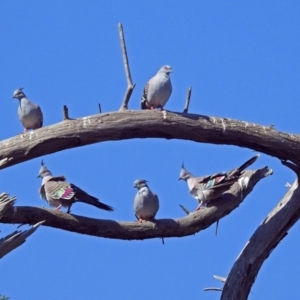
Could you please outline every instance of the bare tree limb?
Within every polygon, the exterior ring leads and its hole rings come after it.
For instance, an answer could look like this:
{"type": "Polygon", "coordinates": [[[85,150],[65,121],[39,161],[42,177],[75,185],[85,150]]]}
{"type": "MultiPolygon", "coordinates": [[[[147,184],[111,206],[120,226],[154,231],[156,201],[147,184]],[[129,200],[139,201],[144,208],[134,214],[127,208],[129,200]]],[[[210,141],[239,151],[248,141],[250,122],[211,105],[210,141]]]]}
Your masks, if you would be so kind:
{"type": "Polygon", "coordinates": [[[257,229],[252,236],[238,257],[231,270],[224,286],[221,298],[223,300],[233,299],[240,300],[246,300],[252,286],[261,267],[264,262],[279,243],[287,234],[288,230],[296,223],[300,215],[300,190],[298,180],[296,180],[283,198],[257,229]]]}
{"type": "MultiPolygon", "coordinates": [[[[0,259],[7,254],[25,242],[27,237],[32,234],[43,221],[35,225],[30,229],[22,232],[23,231],[16,231],[3,238],[0,239],[0,259]]],[[[9,210],[9,211],[14,213],[15,210],[13,206],[14,205],[16,201],[16,197],[9,197],[8,193],[3,193],[1,194],[0,195],[0,219],[2,218],[5,213],[9,210]]]]}
{"type": "Polygon", "coordinates": [[[189,87],[188,91],[187,92],[186,100],[185,105],[183,112],[184,113],[188,113],[189,106],[190,102],[191,93],[192,91],[192,87],[189,87]]]}
{"type": "Polygon", "coordinates": [[[119,111],[123,111],[128,109],[128,103],[130,99],[132,93],[135,86],[136,85],[132,83],[131,72],[130,74],[129,62],[126,47],[124,35],[123,31],[123,27],[121,23],[119,23],[118,26],[119,30],[119,34],[123,59],[125,71],[127,82],[127,89],[121,106],[119,110],[119,111]]]}
{"type": "Polygon", "coordinates": [[[34,233],[37,228],[42,224],[45,222],[41,221],[31,227],[29,230],[21,231],[16,231],[9,235],[5,237],[0,239],[0,259],[7,254],[24,243],[25,242],[27,237],[34,233]]]}
{"type": "Polygon", "coordinates": [[[6,193],[2,193],[1,195],[0,193],[0,220],[4,214],[8,209],[12,208],[16,201],[16,197],[8,197],[10,196],[6,193]]]}
{"type": "Polygon", "coordinates": [[[63,107],[63,120],[73,120],[75,119],[71,119],[69,116],[68,112],[68,108],[65,104],[63,107]]]}
{"type": "Polygon", "coordinates": [[[136,138],[156,138],[177,139],[216,144],[227,144],[245,147],[277,157],[283,160],[287,160],[300,165],[300,136],[282,132],[256,124],[229,119],[197,115],[168,112],[166,119],[159,113],[151,113],[151,111],[143,111],[129,111],[100,114],[77,119],[70,122],[62,122],[25,133],[11,138],[0,142],[0,160],[9,157],[14,159],[7,160],[6,164],[0,165],[0,169],[2,169],[38,157],[66,149],[87,145],[99,142],[121,140],[136,138]]]}
{"type": "Polygon", "coordinates": [[[0,223],[19,224],[34,224],[42,220],[46,220],[43,225],[78,233],[101,237],[125,240],[139,240],[153,238],[180,237],[194,234],[208,227],[217,220],[227,215],[240,204],[260,180],[271,174],[272,170],[267,167],[254,171],[246,170],[243,177],[247,178],[247,186],[242,186],[237,182],[220,198],[210,202],[208,207],[199,211],[192,213],[185,217],[177,219],[160,219],[155,222],[146,222],[142,223],[136,222],[123,222],[108,220],[103,220],[84,217],[42,208],[18,206],[8,210],[0,221],[0,223]]]}
{"type": "Polygon", "coordinates": [[[189,215],[191,212],[182,205],[180,203],[179,205],[186,214],[189,215]]]}

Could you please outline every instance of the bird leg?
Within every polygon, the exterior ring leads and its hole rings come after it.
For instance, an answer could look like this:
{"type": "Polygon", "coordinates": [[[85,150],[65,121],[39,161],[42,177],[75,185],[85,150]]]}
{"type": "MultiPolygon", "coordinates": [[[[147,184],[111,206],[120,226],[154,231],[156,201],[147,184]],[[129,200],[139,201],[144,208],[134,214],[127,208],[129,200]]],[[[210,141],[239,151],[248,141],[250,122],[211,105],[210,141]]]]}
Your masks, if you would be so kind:
{"type": "Polygon", "coordinates": [[[204,208],[204,204],[203,201],[201,201],[195,210],[196,211],[197,211],[204,208]]]}
{"type": "Polygon", "coordinates": [[[61,204],[54,209],[55,210],[60,211],[60,208],[63,206],[61,204]]]}
{"type": "Polygon", "coordinates": [[[149,221],[150,222],[156,223],[158,221],[154,218],[147,219],[143,219],[142,217],[139,217],[136,221],[136,222],[143,223],[143,220],[145,222],[149,221]]]}

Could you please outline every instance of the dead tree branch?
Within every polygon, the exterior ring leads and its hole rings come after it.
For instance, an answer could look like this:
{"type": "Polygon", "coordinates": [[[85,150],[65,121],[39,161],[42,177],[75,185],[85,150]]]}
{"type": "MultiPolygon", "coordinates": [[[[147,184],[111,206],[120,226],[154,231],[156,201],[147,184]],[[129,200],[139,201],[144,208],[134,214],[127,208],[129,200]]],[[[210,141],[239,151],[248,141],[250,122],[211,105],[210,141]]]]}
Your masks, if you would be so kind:
{"type": "Polygon", "coordinates": [[[235,299],[238,300],[246,300],[252,286],[261,267],[264,262],[279,243],[287,234],[289,229],[297,222],[300,216],[300,190],[297,179],[283,198],[257,229],[247,243],[231,269],[224,286],[221,298],[223,300],[235,299]]]}
{"type": "Polygon", "coordinates": [[[243,175],[249,179],[247,186],[242,186],[238,183],[235,183],[230,190],[222,197],[211,202],[208,207],[200,211],[192,213],[185,217],[177,219],[158,219],[155,223],[149,222],[140,223],[138,222],[124,222],[89,218],[65,213],[53,210],[41,208],[19,206],[8,210],[0,221],[1,223],[18,224],[34,224],[42,220],[46,220],[43,225],[78,233],[101,237],[125,240],[138,240],[154,238],[179,237],[191,235],[196,233],[208,227],[219,219],[227,215],[239,205],[252,190],[259,181],[273,172],[267,167],[253,171],[247,170],[243,175]]]}
{"type": "Polygon", "coordinates": [[[137,138],[159,138],[188,140],[198,142],[217,144],[227,144],[245,147],[274,156],[282,160],[289,160],[294,163],[300,165],[300,136],[282,132],[260,125],[236,120],[190,114],[168,112],[165,119],[160,113],[156,114],[146,111],[128,111],[99,114],[73,120],[71,124],[65,121],[26,133],[22,137],[19,135],[0,142],[0,160],[6,159],[0,167],[2,169],[35,158],[63,150],[87,145],[99,142],[122,140],[137,138]]]}
{"type": "Polygon", "coordinates": [[[125,71],[127,82],[127,89],[121,106],[119,110],[119,111],[123,111],[128,109],[128,104],[132,93],[135,86],[136,85],[132,83],[132,80],[130,70],[128,57],[127,52],[124,35],[123,28],[122,24],[120,22],[118,25],[119,31],[119,35],[120,39],[121,47],[123,58],[123,60],[125,71]]]}
{"type": "Polygon", "coordinates": [[[65,104],[63,107],[63,120],[74,120],[69,117],[68,108],[65,104]]]}
{"type": "Polygon", "coordinates": [[[183,112],[184,113],[188,113],[189,106],[190,102],[191,93],[192,91],[192,87],[189,87],[188,91],[187,92],[186,100],[185,105],[183,112]]]}
{"type": "MultiPolygon", "coordinates": [[[[7,254],[25,242],[27,237],[33,233],[43,221],[42,221],[33,226],[31,229],[23,231],[16,231],[3,238],[0,239],[0,259],[7,254]]],[[[2,193],[0,196],[0,220],[3,216],[8,210],[14,212],[14,208],[13,205],[14,205],[16,201],[16,197],[11,197],[6,193],[2,193]]]]}
{"type": "Polygon", "coordinates": [[[16,231],[9,235],[5,237],[0,239],[0,259],[7,254],[18,247],[24,243],[25,243],[27,237],[34,233],[37,228],[42,224],[45,222],[41,221],[31,227],[29,230],[21,231],[16,231]]]}
{"type": "MultiPolygon", "coordinates": [[[[204,288],[204,291],[218,291],[222,292],[223,290],[223,288],[210,287],[208,288],[204,288]]],[[[226,279],[227,278],[223,277],[217,275],[213,275],[214,278],[222,282],[223,283],[227,282],[226,281],[226,279]]]]}

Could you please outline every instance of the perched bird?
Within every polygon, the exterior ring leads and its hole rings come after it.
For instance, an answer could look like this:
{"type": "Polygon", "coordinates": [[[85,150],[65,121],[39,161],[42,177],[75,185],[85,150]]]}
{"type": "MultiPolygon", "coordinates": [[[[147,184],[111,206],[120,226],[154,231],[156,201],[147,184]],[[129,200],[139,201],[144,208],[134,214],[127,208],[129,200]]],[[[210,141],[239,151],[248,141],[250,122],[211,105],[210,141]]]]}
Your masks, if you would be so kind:
{"type": "Polygon", "coordinates": [[[21,121],[24,127],[24,132],[25,132],[30,129],[37,129],[42,127],[43,123],[43,114],[40,107],[29,100],[26,96],[23,91],[23,88],[18,88],[20,89],[15,90],[13,94],[13,98],[19,99],[18,114],[19,120],[21,121]]]}
{"type": "Polygon", "coordinates": [[[190,194],[200,203],[195,210],[198,210],[209,201],[215,199],[219,197],[226,191],[236,182],[242,177],[242,173],[245,169],[256,161],[259,156],[259,153],[253,157],[247,161],[241,166],[228,172],[218,173],[213,175],[209,175],[200,177],[195,177],[189,172],[185,169],[183,163],[181,169],[180,176],[178,180],[185,180],[188,186],[190,194]]]}
{"type": "Polygon", "coordinates": [[[138,189],[138,191],[134,199],[134,210],[135,214],[139,221],[140,222],[144,221],[154,220],[156,214],[159,208],[159,200],[157,195],[150,190],[147,184],[147,180],[139,179],[134,181],[134,187],[138,189]]]}
{"type": "Polygon", "coordinates": [[[109,211],[113,211],[113,208],[101,202],[96,198],[90,195],[75,185],[66,181],[66,178],[63,176],[53,177],[51,172],[47,169],[46,165],[42,162],[38,177],[42,178],[42,183],[39,191],[41,197],[47,201],[51,207],[55,207],[55,210],[60,210],[61,207],[68,207],[67,213],[69,213],[72,205],[75,202],[81,202],[89,204],[101,209],[109,211]]]}
{"type": "Polygon", "coordinates": [[[172,71],[172,66],[166,65],[161,67],[157,74],[148,81],[144,89],[143,94],[141,101],[141,109],[150,109],[161,108],[162,111],[164,106],[168,100],[172,92],[172,87],[169,75],[172,71]]]}

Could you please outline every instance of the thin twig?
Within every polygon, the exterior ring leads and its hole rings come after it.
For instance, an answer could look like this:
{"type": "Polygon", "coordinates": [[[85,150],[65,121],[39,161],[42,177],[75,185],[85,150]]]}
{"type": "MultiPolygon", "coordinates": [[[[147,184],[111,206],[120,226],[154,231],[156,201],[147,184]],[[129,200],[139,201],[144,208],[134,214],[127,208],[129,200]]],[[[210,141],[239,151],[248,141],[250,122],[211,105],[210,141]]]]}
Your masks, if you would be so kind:
{"type": "Polygon", "coordinates": [[[211,287],[213,288],[205,288],[204,291],[218,291],[222,292],[223,290],[223,288],[217,288],[211,287]]]}
{"type": "MultiPolygon", "coordinates": [[[[222,293],[223,289],[223,288],[210,287],[208,288],[204,288],[204,291],[221,291],[222,293]]],[[[223,277],[217,275],[213,275],[214,278],[222,282],[223,283],[227,282],[226,281],[226,279],[227,278],[223,277]]]]}
{"type": "Polygon", "coordinates": [[[217,280],[222,281],[220,282],[225,283],[226,282],[226,278],[221,276],[215,275],[212,276],[217,280]]]}
{"type": "Polygon", "coordinates": [[[218,229],[219,223],[219,219],[216,223],[215,235],[217,236],[218,229]]]}
{"type": "Polygon", "coordinates": [[[298,177],[300,177],[300,170],[299,166],[298,166],[295,164],[291,162],[285,160],[281,160],[281,163],[289,168],[295,172],[298,177]]]}
{"type": "Polygon", "coordinates": [[[70,118],[69,119],[68,108],[65,104],[63,107],[63,120],[75,120],[70,118]]]}
{"type": "Polygon", "coordinates": [[[183,112],[184,113],[188,113],[189,106],[190,102],[191,93],[192,91],[192,87],[189,87],[188,91],[187,92],[186,100],[185,105],[183,112]]]}
{"type": "Polygon", "coordinates": [[[123,29],[123,27],[121,23],[119,23],[118,26],[119,30],[119,34],[121,46],[122,53],[123,57],[123,61],[125,70],[126,77],[128,86],[121,106],[119,110],[120,111],[127,110],[128,108],[128,104],[133,90],[135,86],[136,85],[132,83],[132,80],[130,71],[129,64],[126,47],[123,29]]]}
{"type": "Polygon", "coordinates": [[[100,102],[99,104],[98,102],[99,113],[102,113],[101,106],[100,102]]]}
{"type": "Polygon", "coordinates": [[[182,205],[180,203],[179,205],[186,214],[189,215],[190,213],[191,212],[182,205]]]}

